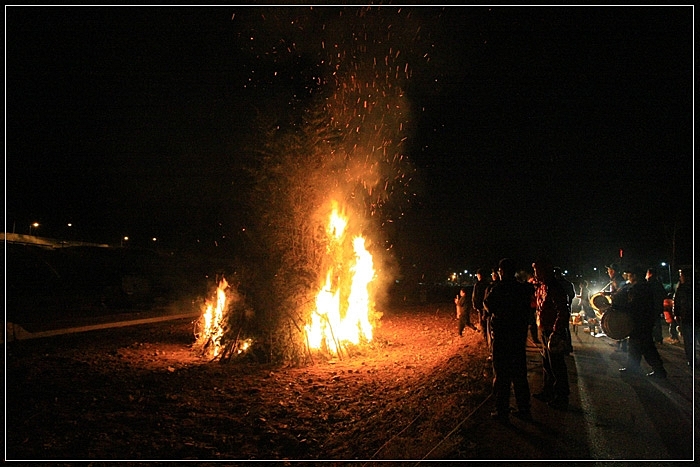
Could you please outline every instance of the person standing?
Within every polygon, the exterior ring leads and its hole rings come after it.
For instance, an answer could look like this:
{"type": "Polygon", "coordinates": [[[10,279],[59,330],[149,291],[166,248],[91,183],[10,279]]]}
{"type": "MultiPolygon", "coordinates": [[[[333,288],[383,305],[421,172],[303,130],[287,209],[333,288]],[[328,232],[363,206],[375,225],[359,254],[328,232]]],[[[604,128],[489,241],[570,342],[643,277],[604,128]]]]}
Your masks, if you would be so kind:
{"type": "Polygon", "coordinates": [[[610,279],[610,288],[609,292],[612,295],[626,284],[626,280],[622,276],[622,271],[620,267],[617,263],[612,263],[606,266],[607,272],[610,279]]]}
{"type": "Polygon", "coordinates": [[[466,289],[462,287],[459,292],[455,299],[456,311],[458,323],[458,332],[460,337],[462,337],[464,328],[468,327],[474,330],[476,330],[475,326],[471,322],[469,314],[469,301],[466,293],[466,289]]]}
{"type": "Polygon", "coordinates": [[[590,295],[589,282],[586,280],[582,280],[580,284],[580,290],[578,296],[580,298],[581,302],[582,309],[584,313],[588,327],[589,333],[594,336],[596,335],[596,324],[597,318],[593,309],[590,303],[590,295]]]}
{"type": "MultiPolygon", "coordinates": [[[[554,267],[554,275],[557,281],[559,282],[566,293],[567,300],[567,304],[569,315],[569,320],[571,319],[572,307],[573,301],[576,296],[575,286],[569,280],[564,277],[561,267],[554,267]]],[[[567,339],[569,353],[573,351],[571,332],[568,324],[565,331],[567,339]]]]}
{"type": "Polygon", "coordinates": [[[532,264],[538,286],[535,292],[536,310],[536,317],[543,346],[542,358],[543,376],[543,389],[532,396],[546,403],[551,407],[560,410],[567,410],[570,391],[566,361],[566,331],[569,325],[569,313],[566,292],[554,276],[554,269],[552,263],[547,259],[540,259],[532,264]]]}
{"type": "Polygon", "coordinates": [[[489,321],[487,312],[484,307],[484,300],[486,291],[489,286],[489,282],[486,278],[484,270],[480,267],[476,272],[477,282],[474,284],[472,292],[472,307],[478,314],[482,335],[485,342],[489,345],[489,321]]]}
{"type": "Polygon", "coordinates": [[[559,267],[554,267],[554,275],[557,280],[562,286],[566,292],[567,300],[567,304],[570,310],[572,305],[573,300],[576,296],[576,293],[574,284],[564,277],[562,269],[559,267]]]}
{"type": "MultiPolygon", "coordinates": [[[[629,285],[626,280],[622,275],[622,270],[617,263],[612,263],[606,266],[607,271],[610,278],[610,292],[612,304],[613,307],[624,307],[627,300],[627,295],[624,289],[629,285]]],[[[628,342],[626,338],[617,341],[617,346],[616,351],[621,352],[627,352],[628,348],[628,342]]]]}
{"type": "MultiPolygon", "coordinates": [[[[485,298],[486,298],[495,285],[500,282],[500,278],[498,272],[498,268],[491,268],[491,280],[487,288],[486,287],[485,298]]],[[[492,361],[492,350],[493,336],[491,328],[491,319],[490,314],[487,320],[489,320],[487,333],[488,337],[488,342],[489,356],[487,357],[487,361],[492,361]]],[[[487,309],[487,316],[489,313],[487,309]]]]}
{"type": "Polygon", "coordinates": [[[667,294],[664,300],[664,321],[663,325],[668,325],[669,329],[669,337],[664,338],[663,341],[671,344],[675,344],[679,342],[672,339],[672,330],[676,332],[676,327],[675,320],[673,314],[673,297],[674,293],[672,292],[667,294]]]}
{"type": "MultiPolygon", "coordinates": [[[[670,294],[671,300],[671,312],[672,318],[669,324],[669,337],[667,342],[671,344],[677,344],[680,342],[678,328],[679,330],[679,324],[677,320],[673,311],[674,302],[673,297],[675,297],[675,293],[673,290],[673,284],[671,284],[671,289],[672,293],[670,294]]],[[[680,281],[676,286],[676,290],[680,285],[680,281]]]]}
{"type": "Polygon", "coordinates": [[[656,310],[651,284],[644,279],[645,275],[644,269],[635,266],[629,271],[628,278],[630,285],[627,289],[627,303],[624,310],[632,315],[633,327],[628,339],[628,355],[626,367],[620,368],[619,372],[626,373],[639,372],[641,368],[640,364],[643,357],[653,370],[646,376],[657,378],[666,378],[667,374],[661,358],[652,338],[653,323],[656,310]]]}
{"type": "Polygon", "coordinates": [[[530,391],[527,376],[526,344],[529,316],[533,290],[530,284],[520,282],[515,278],[516,269],[514,261],[505,257],[499,262],[498,271],[500,279],[490,290],[484,301],[484,305],[491,317],[492,341],[492,358],[494,375],[493,384],[493,393],[496,399],[495,411],[491,413],[492,417],[502,422],[508,422],[510,410],[510,394],[512,385],[518,410],[513,415],[525,420],[531,420],[530,401],[530,391]]]}
{"type": "Polygon", "coordinates": [[[687,365],[692,365],[694,361],[694,346],[695,336],[693,322],[693,307],[692,270],[689,268],[683,268],[679,270],[680,276],[680,280],[673,298],[673,314],[680,327],[686,356],[687,365]]]}
{"type": "Polygon", "coordinates": [[[664,320],[664,300],[666,297],[666,291],[659,277],[655,268],[652,267],[647,269],[645,279],[650,285],[653,297],[655,311],[655,315],[652,332],[653,341],[657,344],[663,344],[663,336],[662,332],[664,320]]]}
{"type": "Polygon", "coordinates": [[[530,308],[529,323],[528,327],[530,334],[530,338],[532,342],[536,347],[541,345],[536,318],[536,309],[535,292],[538,286],[535,279],[534,275],[527,275],[529,276],[526,281],[532,288],[532,299],[530,308]]]}

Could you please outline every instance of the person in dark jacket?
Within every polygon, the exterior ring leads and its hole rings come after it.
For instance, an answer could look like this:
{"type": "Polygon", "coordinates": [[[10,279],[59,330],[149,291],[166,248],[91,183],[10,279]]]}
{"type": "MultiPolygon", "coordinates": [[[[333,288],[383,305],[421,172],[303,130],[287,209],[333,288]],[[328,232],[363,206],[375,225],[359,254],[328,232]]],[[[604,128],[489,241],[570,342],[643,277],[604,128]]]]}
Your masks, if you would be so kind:
{"type": "Polygon", "coordinates": [[[482,335],[485,342],[490,346],[490,340],[489,321],[487,312],[484,308],[484,300],[486,291],[490,284],[483,269],[479,268],[476,272],[477,281],[474,285],[472,292],[472,307],[478,313],[482,335]]]}
{"type": "Polygon", "coordinates": [[[606,269],[610,280],[609,287],[610,285],[609,293],[613,294],[620,289],[626,284],[626,280],[622,277],[622,270],[620,266],[616,263],[612,263],[608,265],[607,264],[606,269]]]}
{"type": "MultiPolygon", "coordinates": [[[[490,283],[486,289],[484,297],[487,297],[490,292],[495,285],[500,281],[500,277],[498,273],[498,268],[491,268],[491,274],[490,272],[491,279],[490,283]]],[[[487,309],[488,323],[487,335],[488,339],[487,343],[489,351],[488,361],[492,361],[492,352],[493,336],[491,326],[491,318],[489,313],[487,309]]]]}
{"type": "Polygon", "coordinates": [[[680,276],[680,280],[673,298],[673,310],[674,318],[679,324],[683,341],[688,366],[694,363],[694,352],[693,345],[695,340],[695,336],[693,322],[693,289],[692,291],[693,279],[692,270],[689,268],[683,268],[679,270],[680,276]]]}
{"type": "Polygon", "coordinates": [[[663,344],[663,335],[662,330],[665,322],[664,317],[664,300],[667,294],[657,272],[656,268],[651,267],[647,269],[645,279],[650,285],[652,291],[655,309],[655,317],[653,323],[652,337],[654,342],[658,344],[663,344]]]}
{"type": "Polygon", "coordinates": [[[494,376],[493,383],[493,393],[496,399],[495,410],[491,415],[503,423],[508,421],[510,410],[509,402],[512,385],[518,410],[513,415],[525,420],[531,420],[530,403],[530,393],[527,375],[526,342],[528,329],[528,322],[533,292],[532,285],[520,282],[515,277],[516,269],[514,261],[506,257],[499,262],[498,271],[500,280],[494,284],[485,298],[484,305],[491,316],[492,338],[492,356],[494,376]]]}
{"type": "MultiPolygon", "coordinates": [[[[567,299],[567,304],[570,316],[572,312],[572,307],[573,301],[576,297],[576,293],[574,284],[564,277],[563,270],[559,267],[554,267],[554,275],[557,281],[559,282],[566,293],[567,299]]],[[[567,336],[568,350],[569,353],[573,351],[572,340],[571,334],[569,325],[567,326],[565,331],[567,336]]]]}
{"type": "Polygon", "coordinates": [[[476,331],[476,327],[471,322],[470,316],[469,299],[465,288],[461,288],[459,293],[454,300],[456,307],[456,312],[458,323],[458,333],[460,337],[462,337],[464,328],[468,327],[476,331]]]}
{"type": "Polygon", "coordinates": [[[642,356],[653,370],[647,376],[657,378],[666,378],[667,374],[658,351],[653,341],[652,333],[656,309],[653,294],[650,283],[645,280],[645,269],[636,266],[631,268],[628,275],[629,286],[627,290],[627,303],[624,310],[632,315],[633,327],[628,339],[628,355],[626,367],[620,368],[620,372],[624,373],[639,372],[642,356]]]}
{"type": "Polygon", "coordinates": [[[545,402],[551,407],[558,410],[567,410],[570,391],[566,361],[567,341],[567,333],[570,317],[566,292],[554,276],[554,267],[549,259],[540,259],[532,264],[538,286],[535,293],[536,307],[536,317],[543,346],[542,358],[543,374],[543,389],[532,396],[545,402]]]}
{"type": "Polygon", "coordinates": [[[529,324],[528,326],[530,334],[530,338],[535,346],[540,346],[541,342],[539,338],[539,333],[536,318],[536,309],[535,292],[538,285],[535,280],[534,275],[530,275],[526,282],[531,285],[532,289],[532,299],[530,309],[531,307],[529,318],[529,324]]]}
{"type": "MultiPolygon", "coordinates": [[[[616,263],[612,263],[606,266],[608,274],[611,280],[609,284],[610,288],[609,295],[610,293],[613,308],[624,306],[627,300],[627,294],[625,290],[629,285],[626,279],[622,275],[622,268],[616,263]],[[620,304],[617,303],[619,300],[620,304]]],[[[616,351],[623,352],[628,352],[628,338],[617,340],[617,346],[616,351]]]]}

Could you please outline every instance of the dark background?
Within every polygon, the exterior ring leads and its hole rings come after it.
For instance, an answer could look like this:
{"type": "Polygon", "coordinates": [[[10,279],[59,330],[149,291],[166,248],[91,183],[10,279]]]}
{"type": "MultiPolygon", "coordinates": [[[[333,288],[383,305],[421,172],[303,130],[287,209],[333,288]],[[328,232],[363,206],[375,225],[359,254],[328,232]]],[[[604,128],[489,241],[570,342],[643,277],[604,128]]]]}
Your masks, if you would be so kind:
{"type": "MultiPolygon", "coordinates": [[[[524,266],[544,254],[565,268],[587,274],[624,254],[623,262],[647,265],[693,263],[693,7],[494,7],[414,8],[382,7],[378,17],[412,17],[406,24],[419,25],[421,41],[405,43],[406,54],[419,57],[427,49],[431,60],[416,61],[406,91],[413,110],[413,126],[404,150],[418,169],[411,208],[393,224],[390,239],[404,274],[443,277],[447,272],[494,266],[502,256],[512,256],[524,266]]],[[[40,222],[32,234],[116,244],[127,234],[133,243],[146,245],[155,236],[161,247],[173,249],[195,244],[234,246],[246,223],[238,205],[236,162],[239,142],[249,133],[252,114],[275,103],[263,76],[275,76],[290,88],[304,89],[312,56],[298,55],[299,61],[276,61],[265,54],[283,33],[268,25],[274,20],[323,19],[347,13],[349,29],[361,21],[354,8],[264,7],[191,8],[101,7],[6,7],[6,232],[29,233],[29,223],[40,222]]],[[[338,34],[339,47],[351,47],[352,37],[338,34]]]]}

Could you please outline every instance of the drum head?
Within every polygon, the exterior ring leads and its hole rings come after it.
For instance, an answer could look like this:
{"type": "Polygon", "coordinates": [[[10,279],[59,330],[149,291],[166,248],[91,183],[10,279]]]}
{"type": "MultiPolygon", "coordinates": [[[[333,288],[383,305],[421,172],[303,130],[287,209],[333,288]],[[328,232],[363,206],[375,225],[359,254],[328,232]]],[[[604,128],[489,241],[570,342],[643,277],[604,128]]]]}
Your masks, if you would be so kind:
{"type": "Polygon", "coordinates": [[[624,312],[609,310],[604,313],[601,320],[601,327],[604,333],[609,337],[616,340],[619,340],[627,338],[633,330],[633,321],[630,315],[624,312]]]}
{"type": "Polygon", "coordinates": [[[593,309],[602,313],[606,311],[611,307],[611,303],[610,298],[602,293],[597,293],[590,297],[590,302],[593,309]]]}

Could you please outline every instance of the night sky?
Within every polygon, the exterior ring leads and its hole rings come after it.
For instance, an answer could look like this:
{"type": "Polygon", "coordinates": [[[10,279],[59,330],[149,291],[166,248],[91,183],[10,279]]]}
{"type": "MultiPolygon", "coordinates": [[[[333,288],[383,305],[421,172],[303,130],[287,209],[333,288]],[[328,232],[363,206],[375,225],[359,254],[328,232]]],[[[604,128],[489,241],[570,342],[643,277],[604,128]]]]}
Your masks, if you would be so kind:
{"type": "MultiPolygon", "coordinates": [[[[136,241],[156,236],[172,248],[225,236],[234,240],[254,215],[241,208],[240,155],[243,142],[249,143],[258,116],[312,104],[316,95],[334,86],[342,90],[354,72],[363,92],[400,97],[402,112],[373,113],[402,143],[398,151],[413,167],[404,191],[391,194],[382,224],[388,247],[406,274],[492,267],[506,255],[525,265],[544,254],[565,268],[586,272],[615,260],[621,247],[625,262],[691,264],[694,198],[693,84],[694,76],[692,7],[364,7],[6,7],[6,231],[27,234],[30,222],[39,221],[38,235],[114,243],[127,234],[136,241]]],[[[358,118],[350,104],[336,118],[358,118]]]]}

